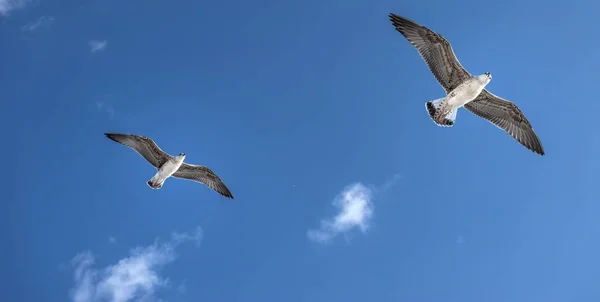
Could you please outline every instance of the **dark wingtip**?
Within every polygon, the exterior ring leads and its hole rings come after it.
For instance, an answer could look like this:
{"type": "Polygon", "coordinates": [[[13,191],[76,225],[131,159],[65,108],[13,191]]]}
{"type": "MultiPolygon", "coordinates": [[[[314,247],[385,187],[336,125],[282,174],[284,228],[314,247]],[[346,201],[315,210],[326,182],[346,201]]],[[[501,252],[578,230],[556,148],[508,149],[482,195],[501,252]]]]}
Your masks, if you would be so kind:
{"type": "Polygon", "coordinates": [[[537,143],[537,146],[535,145],[529,148],[532,151],[537,154],[544,157],[545,153],[544,149],[539,141],[537,143]]]}
{"type": "Polygon", "coordinates": [[[534,153],[538,155],[543,156],[545,155],[545,152],[542,150],[541,150],[534,148],[526,148],[528,149],[534,153]]]}
{"type": "Polygon", "coordinates": [[[531,135],[529,140],[528,143],[521,143],[531,151],[541,156],[545,156],[545,151],[543,146],[541,142],[533,130],[532,128],[531,131],[531,135]]]}
{"type": "Polygon", "coordinates": [[[118,142],[116,138],[116,136],[119,134],[115,133],[104,133],[105,136],[110,139],[116,142],[118,142]]]}
{"type": "Polygon", "coordinates": [[[222,195],[228,198],[233,199],[235,199],[234,198],[231,192],[227,186],[222,182],[221,183],[222,187],[218,190],[215,191],[217,191],[222,195]]]}
{"type": "Polygon", "coordinates": [[[411,23],[413,23],[415,22],[406,18],[405,18],[393,13],[389,13],[389,20],[392,22],[393,26],[397,28],[401,26],[401,25],[405,25],[405,26],[411,23]]]}
{"type": "Polygon", "coordinates": [[[542,156],[544,156],[545,155],[545,151],[541,143],[538,138],[538,146],[537,153],[542,156]]]}
{"type": "Polygon", "coordinates": [[[389,19],[396,28],[398,25],[398,20],[399,22],[401,20],[400,16],[397,15],[393,13],[389,13],[389,19]]]}

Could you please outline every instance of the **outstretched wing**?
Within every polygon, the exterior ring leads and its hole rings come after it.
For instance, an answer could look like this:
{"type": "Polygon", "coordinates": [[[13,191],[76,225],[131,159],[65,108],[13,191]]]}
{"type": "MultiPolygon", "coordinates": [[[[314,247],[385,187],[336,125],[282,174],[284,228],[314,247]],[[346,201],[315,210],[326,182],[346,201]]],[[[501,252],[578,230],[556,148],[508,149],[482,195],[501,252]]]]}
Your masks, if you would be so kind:
{"type": "Polygon", "coordinates": [[[159,168],[169,159],[169,155],[160,149],[157,145],[152,139],[142,136],[130,134],[105,133],[106,137],[114,141],[124,145],[133,149],[142,156],[150,163],[155,167],[159,168]]]}
{"type": "Polygon", "coordinates": [[[389,17],[393,25],[417,50],[426,63],[436,79],[448,94],[451,91],[471,76],[460,63],[455,55],[449,42],[439,34],[406,18],[390,13],[389,17]]]}
{"type": "Polygon", "coordinates": [[[172,175],[173,177],[191,180],[202,183],[224,196],[233,199],[233,196],[227,187],[216,174],[207,167],[198,165],[191,165],[184,162],[177,171],[172,175]]]}
{"type": "Polygon", "coordinates": [[[487,120],[499,128],[505,131],[521,144],[537,154],[544,155],[545,153],[542,145],[531,125],[520,109],[513,103],[497,96],[484,89],[474,100],[464,105],[465,108],[476,115],[487,120]]]}

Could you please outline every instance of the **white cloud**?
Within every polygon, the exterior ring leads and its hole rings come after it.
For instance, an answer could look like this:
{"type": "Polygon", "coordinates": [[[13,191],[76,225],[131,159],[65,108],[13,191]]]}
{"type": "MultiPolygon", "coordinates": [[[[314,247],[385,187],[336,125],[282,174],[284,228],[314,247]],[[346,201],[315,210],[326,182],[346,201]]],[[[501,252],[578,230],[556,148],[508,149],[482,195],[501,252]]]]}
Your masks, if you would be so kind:
{"type": "Polygon", "coordinates": [[[90,40],[88,43],[89,46],[92,53],[104,50],[107,46],[107,41],[105,40],[90,40]]]}
{"type": "Polygon", "coordinates": [[[22,9],[30,3],[30,0],[0,0],[0,15],[4,16],[8,15],[10,11],[18,9],[22,9]]]}
{"type": "Polygon", "coordinates": [[[318,229],[312,229],[307,232],[308,239],[323,243],[328,242],[338,234],[347,232],[357,227],[361,232],[365,233],[369,226],[369,222],[373,215],[374,207],[371,201],[372,191],[361,183],[355,183],[346,187],[333,201],[333,205],[339,209],[339,213],[330,219],[321,220],[321,227],[318,229]]]}
{"type": "Polygon", "coordinates": [[[174,250],[182,243],[193,241],[198,244],[202,237],[202,229],[198,226],[193,234],[181,233],[175,233],[171,236],[171,240],[161,244],[156,240],[152,245],[145,247],[137,247],[131,250],[129,256],[120,260],[115,264],[110,265],[102,269],[94,269],[95,260],[94,256],[90,251],[83,252],[74,257],[72,262],[75,267],[74,277],[76,285],[70,290],[70,295],[73,302],[118,302],[141,301],[152,301],[156,300],[155,293],[159,288],[169,286],[169,280],[161,276],[160,272],[163,267],[175,260],[176,256],[174,250]]]}
{"type": "Polygon", "coordinates": [[[43,16],[34,21],[27,24],[21,27],[22,32],[23,31],[32,32],[38,29],[43,27],[47,27],[53,24],[55,20],[55,18],[53,17],[43,16]]]}
{"type": "Polygon", "coordinates": [[[104,102],[100,101],[96,102],[96,103],[98,110],[102,111],[106,111],[111,119],[114,118],[115,114],[115,111],[113,107],[109,105],[104,102]]]}

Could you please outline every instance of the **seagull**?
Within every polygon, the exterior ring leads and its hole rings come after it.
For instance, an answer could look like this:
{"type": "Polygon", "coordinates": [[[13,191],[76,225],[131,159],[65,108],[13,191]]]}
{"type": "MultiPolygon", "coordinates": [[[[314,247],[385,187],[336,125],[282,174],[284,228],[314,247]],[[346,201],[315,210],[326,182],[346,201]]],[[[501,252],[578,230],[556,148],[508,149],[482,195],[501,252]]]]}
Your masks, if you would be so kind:
{"type": "Polygon", "coordinates": [[[114,141],[124,145],[136,151],[159,171],[147,182],[147,185],[153,189],[160,189],[163,185],[166,179],[172,176],[178,178],[186,179],[202,183],[224,196],[233,199],[233,196],[229,190],[216,174],[207,167],[203,166],[184,163],[186,153],[180,153],[176,156],[172,156],[162,151],[152,139],[143,136],[131,134],[105,133],[105,136],[114,141]]]}
{"type": "Polygon", "coordinates": [[[466,71],[455,55],[449,42],[440,35],[424,26],[420,25],[413,21],[390,12],[389,17],[396,30],[402,34],[418,51],[420,55],[425,62],[436,79],[446,92],[446,97],[426,102],[426,108],[430,117],[436,125],[443,127],[450,127],[454,125],[458,109],[463,107],[477,116],[488,121],[497,127],[505,131],[521,144],[530,150],[543,156],[545,152],[541,143],[530,123],[519,108],[513,103],[495,95],[484,88],[491,81],[492,77],[490,72],[475,76],[466,71]]]}

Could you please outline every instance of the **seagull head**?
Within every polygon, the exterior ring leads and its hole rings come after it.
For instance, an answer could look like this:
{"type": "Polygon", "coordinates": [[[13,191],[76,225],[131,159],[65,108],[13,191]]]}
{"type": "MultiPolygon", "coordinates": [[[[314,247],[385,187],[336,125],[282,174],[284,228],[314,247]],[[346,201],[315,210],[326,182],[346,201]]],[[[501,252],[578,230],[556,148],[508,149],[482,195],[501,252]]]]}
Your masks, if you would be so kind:
{"type": "Polygon", "coordinates": [[[490,72],[485,72],[485,73],[478,76],[477,75],[478,81],[479,81],[484,85],[486,85],[491,81],[492,77],[490,72]]]}
{"type": "Polygon", "coordinates": [[[177,157],[181,159],[182,161],[186,156],[186,154],[184,153],[179,153],[177,157]]]}

